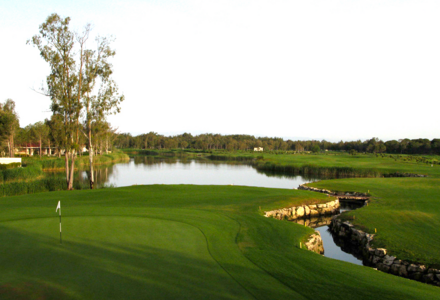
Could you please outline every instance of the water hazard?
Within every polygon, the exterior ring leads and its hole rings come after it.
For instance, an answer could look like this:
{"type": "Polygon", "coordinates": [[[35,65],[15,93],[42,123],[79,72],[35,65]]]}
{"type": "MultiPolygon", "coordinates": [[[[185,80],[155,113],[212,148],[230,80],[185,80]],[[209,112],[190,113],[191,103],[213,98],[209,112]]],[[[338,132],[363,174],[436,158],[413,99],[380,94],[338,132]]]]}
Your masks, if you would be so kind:
{"type": "MultiPolygon", "coordinates": [[[[306,177],[302,176],[271,174],[258,171],[249,164],[238,162],[215,161],[203,159],[171,159],[157,158],[149,156],[137,156],[124,163],[120,163],[96,170],[95,175],[95,181],[98,186],[107,185],[118,187],[135,185],[154,184],[184,184],[207,185],[235,185],[291,189],[296,188],[301,184],[323,179],[319,177],[306,177]]],[[[87,172],[83,171],[78,177],[85,182],[87,182],[87,172]]]]}

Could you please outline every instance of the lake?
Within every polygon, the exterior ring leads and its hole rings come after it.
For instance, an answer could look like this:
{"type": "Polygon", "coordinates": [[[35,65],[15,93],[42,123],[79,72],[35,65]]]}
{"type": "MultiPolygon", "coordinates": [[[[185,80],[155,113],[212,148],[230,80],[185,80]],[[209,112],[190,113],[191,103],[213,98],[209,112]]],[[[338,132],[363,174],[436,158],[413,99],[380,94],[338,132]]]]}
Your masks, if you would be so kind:
{"type": "MultiPolygon", "coordinates": [[[[215,161],[203,159],[171,159],[157,158],[149,156],[138,156],[127,162],[115,164],[107,167],[101,167],[95,171],[95,181],[98,186],[103,185],[109,185],[117,187],[136,185],[163,184],[184,184],[207,185],[236,185],[291,189],[296,188],[301,184],[318,180],[322,178],[310,176],[312,177],[272,174],[258,171],[249,164],[235,162],[215,161]]],[[[85,171],[78,175],[83,181],[87,181],[87,175],[85,171]]]]}

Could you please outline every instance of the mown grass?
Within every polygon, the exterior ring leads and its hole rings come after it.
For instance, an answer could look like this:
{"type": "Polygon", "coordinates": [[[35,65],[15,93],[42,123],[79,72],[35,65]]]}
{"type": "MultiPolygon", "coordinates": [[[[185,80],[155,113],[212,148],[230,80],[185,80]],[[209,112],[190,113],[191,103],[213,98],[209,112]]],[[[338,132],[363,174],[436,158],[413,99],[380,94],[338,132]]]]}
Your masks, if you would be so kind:
{"type": "Polygon", "coordinates": [[[263,217],[263,210],[297,205],[304,202],[326,202],[327,196],[306,191],[229,186],[153,185],[98,190],[44,193],[0,199],[0,267],[0,290],[3,299],[31,298],[58,299],[373,299],[440,299],[439,288],[378,272],[372,269],[326,258],[299,248],[299,244],[314,230],[297,224],[263,217]],[[59,245],[58,218],[54,208],[61,199],[63,218],[63,244],[59,245]]]}
{"type": "Polygon", "coordinates": [[[387,248],[391,254],[401,259],[418,262],[433,266],[440,267],[440,238],[440,188],[440,178],[382,178],[378,179],[368,178],[361,179],[348,179],[328,180],[310,184],[311,186],[338,191],[347,191],[368,192],[373,196],[368,206],[358,210],[345,213],[340,217],[348,219],[358,227],[372,233],[377,230],[373,246],[387,248]],[[356,218],[352,221],[354,214],[356,218]]]}
{"type": "Polygon", "coordinates": [[[295,154],[245,153],[235,152],[227,154],[222,153],[214,154],[213,157],[226,159],[228,158],[233,159],[237,158],[251,160],[253,159],[255,167],[259,170],[275,171],[285,173],[313,174],[318,175],[324,175],[340,177],[380,177],[387,174],[400,173],[422,174],[432,177],[440,177],[440,165],[433,165],[419,162],[415,160],[396,160],[388,156],[377,156],[373,154],[366,154],[352,155],[346,154],[336,155],[314,154],[304,154],[306,155],[295,154]]]}

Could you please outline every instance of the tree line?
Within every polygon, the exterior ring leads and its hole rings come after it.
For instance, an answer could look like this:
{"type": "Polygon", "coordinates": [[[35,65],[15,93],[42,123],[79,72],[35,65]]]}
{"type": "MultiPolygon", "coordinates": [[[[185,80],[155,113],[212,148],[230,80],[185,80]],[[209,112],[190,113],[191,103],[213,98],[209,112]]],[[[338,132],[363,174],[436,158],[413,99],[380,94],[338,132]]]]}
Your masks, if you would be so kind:
{"type": "Polygon", "coordinates": [[[361,153],[383,153],[416,154],[440,154],[440,139],[407,139],[391,140],[385,142],[375,137],[364,141],[359,140],[353,141],[347,141],[331,142],[324,140],[287,140],[277,137],[257,137],[250,135],[231,135],[211,134],[207,133],[193,136],[192,134],[188,133],[172,136],[165,136],[152,131],[148,133],[134,136],[128,133],[121,133],[116,135],[115,142],[115,146],[122,149],[126,148],[139,149],[178,149],[223,150],[233,151],[234,150],[253,150],[254,148],[261,147],[266,151],[289,151],[304,152],[339,151],[345,151],[352,154],[361,153]]]}
{"type": "MultiPolygon", "coordinates": [[[[53,121],[53,116],[49,119],[31,124],[24,127],[20,127],[20,121],[18,113],[15,110],[15,102],[11,99],[7,99],[4,103],[0,103],[0,156],[5,157],[10,157],[19,156],[20,154],[15,153],[14,149],[23,149],[27,147],[33,147],[37,146],[40,158],[44,153],[43,148],[51,149],[51,154],[61,157],[64,152],[60,130],[57,123],[53,121]]],[[[105,121],[94,124],[93,131],[92,147],[85,147],[89,153],[91,148],[95,155],[102,153],[108,153],[112,149],[115,136],[115,129],[111,127],[111,124],[105,121]]],[[[87,129],[84,123],[80,130],[83,134],[79,136],[79,144],[87,146],[88,140],[85,136],[87,129]]],[[[80,150],[77,155],[82,155],[80,150]]]]}

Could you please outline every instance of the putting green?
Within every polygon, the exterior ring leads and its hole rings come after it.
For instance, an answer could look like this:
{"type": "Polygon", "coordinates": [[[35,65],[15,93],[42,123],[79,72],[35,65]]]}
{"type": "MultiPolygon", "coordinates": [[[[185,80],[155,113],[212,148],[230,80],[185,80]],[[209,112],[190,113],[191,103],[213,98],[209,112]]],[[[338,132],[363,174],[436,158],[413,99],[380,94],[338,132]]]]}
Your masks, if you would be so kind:
{"type": "Polygon", "coordinates": [[[65,235],[62,245],[59,245],[59,237],[53,229],[58,227],[57,218],[48,218],[15,221],[3,223],[0,230],[0,240],[11,242],[3,246],[1,280],[16,278],[14,284],[20,283],[23,277],[30,282],[49,283],[65,291],[66,295],[97,299],[134,299],[145,298],[204,299],[208,293],[219,299],[250,299],[249,293],[230,277],[210,255],[205,237],[198,228],[184,223],[141,217],[69,217],[63,219],[63,228],[65,235]]]}

